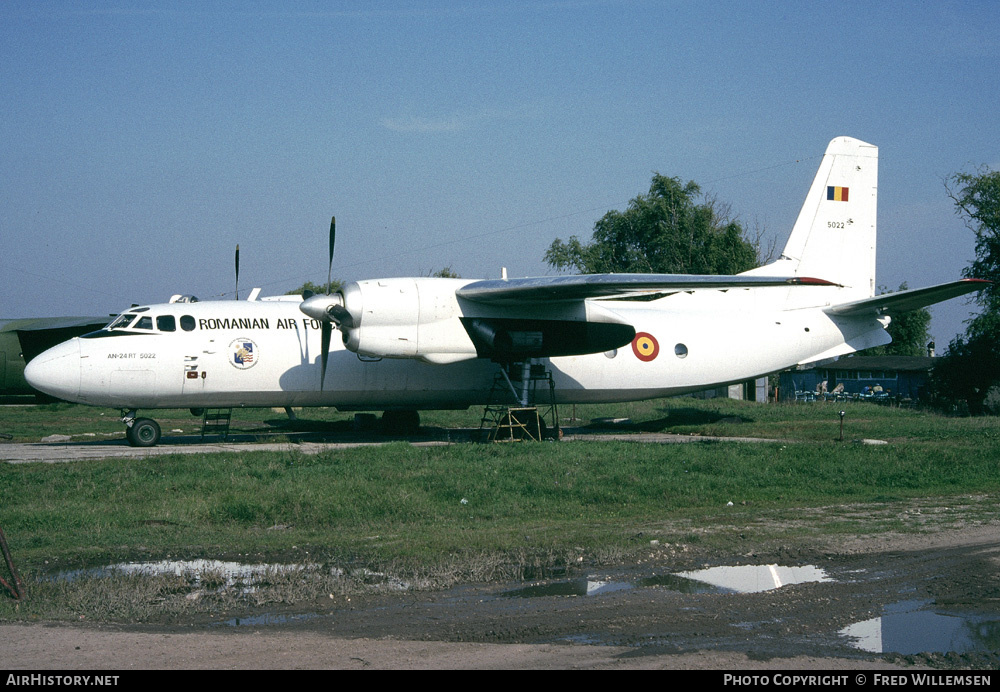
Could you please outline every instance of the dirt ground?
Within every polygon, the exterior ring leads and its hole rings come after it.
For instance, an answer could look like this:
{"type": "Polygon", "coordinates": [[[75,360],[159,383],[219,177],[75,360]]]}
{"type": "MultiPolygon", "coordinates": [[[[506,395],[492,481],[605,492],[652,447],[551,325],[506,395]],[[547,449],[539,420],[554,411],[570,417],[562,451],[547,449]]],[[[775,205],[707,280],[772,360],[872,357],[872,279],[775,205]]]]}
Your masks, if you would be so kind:
{"type": "Polygon", "coordinates": [[[240,620],[188,622],[168,625],[0,624],[0,668],[40,670],[233,669],[707,669],[711,670],[943,668],[995,669],[1000,662],[1000,524],[906,536],[886,535],[876,539],[828,541],[810,548],[732,555],[668,555],[662,547],[650,547],[649,560],[617,569],[583,569],[567,578],[534,583],[469,585],[442,591],[377,594],[335,606],[315,604],[286,612],[268,610],[240,620]],[[823,579],[752,593],[680,585],[677,571],[722,565],[771,565],[786,567],[812,566],[823,570],[823,579]],[[887,654],[858,649],[844,629],[868,621],[887,654]],[[922,632],[934,641],[926,651],[893,653],[892,643],[922,632]],[[958,623],[950,640],[936,643],[953,623],[958,623]]]}

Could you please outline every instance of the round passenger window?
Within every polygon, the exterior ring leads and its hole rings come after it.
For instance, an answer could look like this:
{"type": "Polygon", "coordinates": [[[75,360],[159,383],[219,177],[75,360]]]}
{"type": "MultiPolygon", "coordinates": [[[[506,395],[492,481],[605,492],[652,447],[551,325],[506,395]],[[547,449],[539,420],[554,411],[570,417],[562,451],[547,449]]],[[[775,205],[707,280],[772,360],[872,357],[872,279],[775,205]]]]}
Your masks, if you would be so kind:
{"type": "Polygon", "coordinates": [[[195,318],[189,315],[181,316],[179,321],[181,328],[185,331],[191,331],[195,329],[196,323],[195,318]]]}
{"type": "Polygon", "coordinates": [[[682,343],[675,344],[675,355],[679,358],[685,358],[688,354],[688,350],[687,346],[682,343]]]}

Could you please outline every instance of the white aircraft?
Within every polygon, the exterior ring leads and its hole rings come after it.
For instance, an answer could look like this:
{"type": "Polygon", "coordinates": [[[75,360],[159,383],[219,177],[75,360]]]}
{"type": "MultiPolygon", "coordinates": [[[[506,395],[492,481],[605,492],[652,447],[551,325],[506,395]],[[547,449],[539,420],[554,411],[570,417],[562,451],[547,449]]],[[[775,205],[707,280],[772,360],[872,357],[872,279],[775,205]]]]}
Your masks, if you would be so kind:
{"type": "MultiPolygon", "coordinates": [[[[70,402],[121,408],[132,445],[156,445],[161,431],[153,419],[135,417],[138,409],[164,408],[332,406],[342,410],[384,410],[408,420],[427,409],[461,409],[488,403],[502,374],[512,403],[528,405],[531,365],[551,373],[556,404],[614,402],[669,396],[744,381],[794,366],[889,343],[886,328],[894,311],[908,311],[977,290],[987,283],[970,279],[875,297],[877,147],[844,136],[831,141],[780,259],[765,266],[734,276],[612,274],[493,280],[398,278],[359,281],[334,294],[257,299],[257,290],[247,301],[172,302],[127,309],[104,328],[63,343],[32,359],[24,374],[34,388],[70,402]],[[341,331],[341,344],[331,338],[333,329],[341,331]]],[[[332,266],[334,226],[331,222],[330,261],[332,266]]]]}

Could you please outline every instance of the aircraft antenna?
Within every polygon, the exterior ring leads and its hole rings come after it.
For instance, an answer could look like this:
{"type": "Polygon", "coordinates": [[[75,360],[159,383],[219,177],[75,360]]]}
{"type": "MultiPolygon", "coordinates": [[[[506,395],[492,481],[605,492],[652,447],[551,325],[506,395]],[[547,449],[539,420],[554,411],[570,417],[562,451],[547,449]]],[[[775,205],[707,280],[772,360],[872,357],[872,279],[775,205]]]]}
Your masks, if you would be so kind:
{"type": "Polygon", "coordinates": [[[239,245],[237,243],[235,253],[235,267],[236,285],[235,298],[238,302],[239,298],[239,270],[240,266],[239,255],[239,245]]]}

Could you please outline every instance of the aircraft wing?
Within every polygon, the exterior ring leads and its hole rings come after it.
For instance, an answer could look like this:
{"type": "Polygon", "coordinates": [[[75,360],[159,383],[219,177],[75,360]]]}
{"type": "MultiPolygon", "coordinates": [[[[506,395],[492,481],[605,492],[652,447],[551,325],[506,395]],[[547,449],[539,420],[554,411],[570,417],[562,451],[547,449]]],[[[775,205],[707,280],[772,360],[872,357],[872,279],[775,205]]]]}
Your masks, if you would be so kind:
{"type": "Polygon", "coordinates": [[[903,313],[922,308],[936,303],[983,289],[993,282],[977,279],[963,279],[956,281],[924,288],[907,290],[891,293],[829,307],[824,310],[829,314],[842,316],[861,315],[896,314],[903,313]]]}
{"type": "Polygon", "coordinates": [[[773,277],[746,275],[631,274],[592,274],[581,275],[475,281],[455,291],[458,297],[474,302],[495,305],[521,305],[534,302],[576,301],[588,298],[609,298],[640,294],[644,292],[672,292],[715,289],[720,290],[761,287],[804,285],[813,286],[835,286],[836,284],[820,279],[801,277],[773,277]]]}

